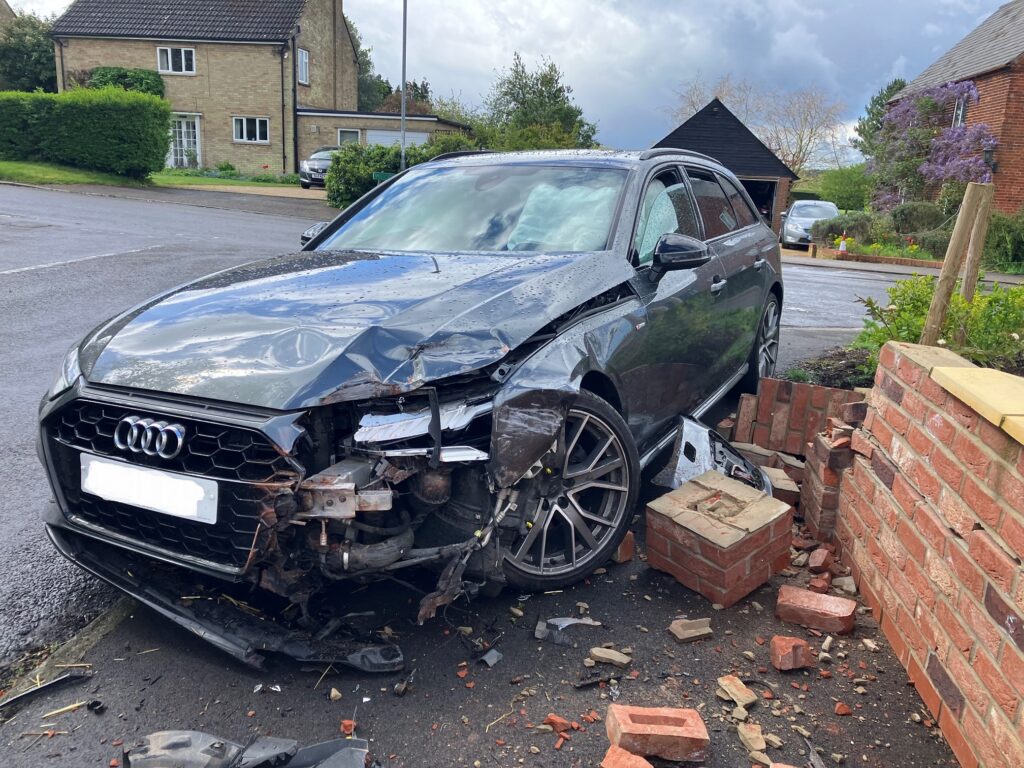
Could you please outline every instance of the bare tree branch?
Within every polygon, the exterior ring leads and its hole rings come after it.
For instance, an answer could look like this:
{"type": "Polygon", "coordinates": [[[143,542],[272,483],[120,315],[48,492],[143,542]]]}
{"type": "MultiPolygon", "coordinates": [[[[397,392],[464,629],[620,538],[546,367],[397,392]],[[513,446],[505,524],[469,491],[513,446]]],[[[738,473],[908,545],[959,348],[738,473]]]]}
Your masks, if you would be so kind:
{"type": "Polygon", "coordinates": [[[842,113],[845,105],[833,100],[823,89],[813,87],[790,92],[763,89],[746,80],[737,80],[728,74],[713,82],[707,80],[699,70],[690,81],[684,83],[677,92],[678,102],[674,117],[682,123],[717,97],[742,121],[784,162],[797,173],[812,165],[840,165],[842,157],[842,113]]]}

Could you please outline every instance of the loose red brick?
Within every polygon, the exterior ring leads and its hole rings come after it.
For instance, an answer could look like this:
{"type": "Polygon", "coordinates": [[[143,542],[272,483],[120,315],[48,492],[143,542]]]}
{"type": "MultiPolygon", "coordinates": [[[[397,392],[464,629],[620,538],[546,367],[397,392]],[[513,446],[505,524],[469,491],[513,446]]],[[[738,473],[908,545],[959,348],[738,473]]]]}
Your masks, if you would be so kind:
{"type": "Polygon", "coordinates": [[[552,727],[555,732],[560,734],[570,730],[571,728],[571,723],[566,719],[554,713],[550,713],[544,718],[543,723],[552,727]]]}
{"type": "Polygon", "coordinates": [[[870,458],[874,449],[865,432],[861,430],[854,431],[851,441],[851,449],[856,453],[866,457],[870,458]]]}
{"type": "Polygon", "coordinates": [[[600,768],[652,768],[651,763],[642,757],[631,753],[616,745],[612,745],[607,752],[600,764],[600,768]]]}
{"type": "Polygon", "coordinates": [[[968,551],[971,556],[1001,590],[1009,591],[1019,566],[992,538],[986,530],[975,530],[970,535],[968,542],[968,551]]]}
{"type": "Polygon", "coordinates": [[[853,713],[852,709],[846,704],[842,702],[836,702],[834,709],[834,713],[838,716],[851,716],[853,713]]]}
{"type": "Polygon", "coordinates": [[[770,645],[771,662],[775,668],[781,671],[787,671],[814,666],[814,660],[809,645],[806,640],[794,637],[776,635],[771,638],[770,645]]]}
{"type": "Polygon", "coordinates": [[[612,558],[615,563],[621,564],[629,562],[633,560],[635,552],[635,543],[633,531],[628,531],[616,550],[612,558]]]}
{"type": "Polygon", "coordinates": [[[828,549],[822,548],[818,548],[811,553],[808,560],[808,567],[811,572],[817,574],[827,571],[833,560],[832,554],[828,549]]]}
{"type": "Polygon", "coordinates": [[[783,585],[779,588],[776,610],[776,614],[781,620],[799,624],[824,631],[846,634],[853,631],[857,604],[853,600],[829,595],[821,595],[790,585],[783,585]]]}
{"type": "Polygon", "coordinates": [[[811,591],[820,594],[826,594],[829,590],[831,586],[832,576],[830,572],[826,572],[816,576],[810,580],[807,588],[811,591]]]}
{"type": "Polygon", "coordinates": [[[707,759],[710,741],[706,727],[699,713],[693,709],[663,708],[649,708],[610,704],[606,716],[607,734],[610,742],[633,754],[662,757],[667,760],[698,762],[707,759]]]}

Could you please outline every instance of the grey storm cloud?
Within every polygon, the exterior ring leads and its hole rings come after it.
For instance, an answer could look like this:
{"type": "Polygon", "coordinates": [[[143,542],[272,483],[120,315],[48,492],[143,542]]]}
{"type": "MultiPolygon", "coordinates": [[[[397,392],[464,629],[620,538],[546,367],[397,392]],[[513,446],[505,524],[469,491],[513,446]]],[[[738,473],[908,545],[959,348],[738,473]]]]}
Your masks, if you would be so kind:
{"type": "MultiPolygon", "coordinates": [[[[469,103],[479,103],[496,75],[518,50],[529,64],[548,56],[562,68],[588,118],[598,122],[600,142],[615,147],[646,147],[672,129],[671,113],[680,84],[700,73],[711,80],[728,73],[775,90],[789,91],[820,85],[846,106],[846,119],[854,121],[871,95],[895,75],[911,79],[1000,5],[997,0],[584,0],[409,0],[408,77],[428,80],[436,94],[456,96],[469,103]]],[[[345,9],[371,47],[377,70],[396,85],[400,79],[401,0],[347,0],[345,9]]],[[[13,7],[44,13],[60,12],[67,0],[14,0],[13,7]]]]}

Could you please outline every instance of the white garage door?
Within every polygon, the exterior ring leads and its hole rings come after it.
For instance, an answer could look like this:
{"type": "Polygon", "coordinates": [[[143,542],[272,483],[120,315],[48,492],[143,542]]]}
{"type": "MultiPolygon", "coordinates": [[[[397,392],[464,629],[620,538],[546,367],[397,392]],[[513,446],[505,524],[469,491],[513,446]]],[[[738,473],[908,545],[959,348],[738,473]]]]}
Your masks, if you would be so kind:
{"type": "MultiPolygon", "coordinates": [[[[366,133],[366,140],[368,145],[380,145],[389,146],[401,143],[401,132],[393,130],[368,130],[366,133]]],[[[420,145],[424,144],[428,141],[430,134],[425,132],[418,132],[406,131],[406,146],[420,145]]]]}

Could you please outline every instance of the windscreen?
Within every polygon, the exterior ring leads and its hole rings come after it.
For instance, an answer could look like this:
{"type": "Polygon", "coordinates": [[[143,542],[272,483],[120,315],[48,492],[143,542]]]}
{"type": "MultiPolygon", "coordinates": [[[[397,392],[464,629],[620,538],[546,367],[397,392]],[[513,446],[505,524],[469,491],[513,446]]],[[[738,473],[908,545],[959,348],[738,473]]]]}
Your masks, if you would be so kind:
{"type": "Polygon", "coordinates": [[[594,167],[519,165],[494,165],[490,166],[422,167],[413,169],[382,192],[319,246],[319,250],[369,250],[454,252],[499,251],[581,252],[606,249],[618,200],[627,175],[626,170],[594,167]]]}
{"type": "Polygon", "coordinates": [[[838,210],[832,203],[824,203],[810,202],[794,205],[793,210],[793,215],[798,217],[809,218],[828,218],[838,216],[838,210]]]}

